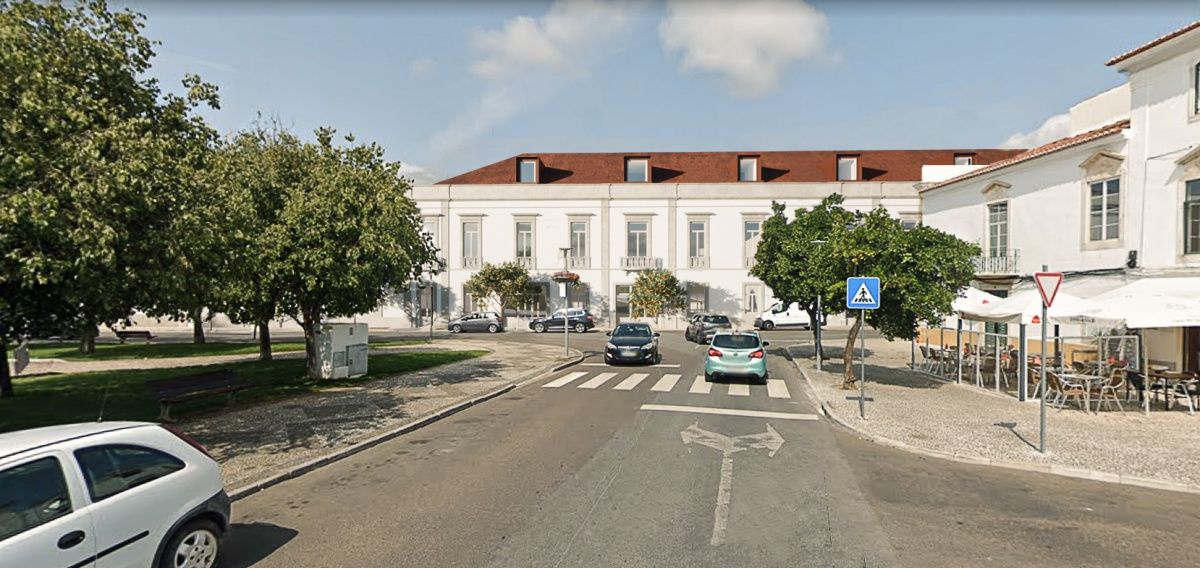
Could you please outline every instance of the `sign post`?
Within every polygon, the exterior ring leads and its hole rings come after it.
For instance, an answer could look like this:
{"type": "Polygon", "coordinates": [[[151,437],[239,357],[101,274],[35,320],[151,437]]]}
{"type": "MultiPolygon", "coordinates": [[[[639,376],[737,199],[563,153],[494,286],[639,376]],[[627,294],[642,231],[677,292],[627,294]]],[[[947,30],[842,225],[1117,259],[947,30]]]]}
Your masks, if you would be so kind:
{"type": "Polygon", "coordinates": [[[880,280],[876,277],[852,277],[847,279],[846,305],[848,309],[856,309],[860,311],[860,359],[859,396],[860,418],[865,420],[865,403],[866,399],[865,388],[865,318],[866,310],[878,309],[880,305],[880,280]]]}
{"type": "Polygon", "coordinates": [[[1048,309],[1052,304],[1063,281],[1063,274],[1059,272],[1048,272],[1048,265],[1043,265],[1041,272],[1035,273],[1034,279],[1043,301],[1040,320],[1041,330],[1041,359],[1039,388],[1040,408],[1039,453],[1046,453],[1046,370],[1047,366],[1046,355],[1046,344],[1048,309]]]}

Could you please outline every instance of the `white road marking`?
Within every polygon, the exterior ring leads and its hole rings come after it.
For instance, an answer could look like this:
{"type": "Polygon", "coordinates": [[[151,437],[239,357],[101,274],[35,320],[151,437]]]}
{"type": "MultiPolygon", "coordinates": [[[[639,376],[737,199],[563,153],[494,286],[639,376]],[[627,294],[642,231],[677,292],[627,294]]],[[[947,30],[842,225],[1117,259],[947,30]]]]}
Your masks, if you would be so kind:
{"type": "Polygon", "coordinates": [[[597,388],[607,381],[616,376],[616,373],[610,373],[600,373],[595,377],[581,384],[576,388],[585,389],[595,389],[597,388]]]}
{"type": "Polygon", "coordinates": [[[689,390],[689,393],[694,394],[709,394],[712,388],[712,383],[706,381],[704,375],[697,375],[694,380],[689,390]]]}
{"type": "Polygon", "coordinates": [[[595,367],[608,367],[607,363],[581,363],[580,366],[595,367]]]}
{"type": "Polygon", "coordinates": [[[573,372],[549,382],[543,385],[543,388],[559,388],[569,383],[586,375],[588,373],[582,372],[573,372]]]}
{"type": "Polygon", "coordinates": [[[623,381],[614,387],[614,390],[628,391],[633,389],[649,375],[645,373],[639,373],[631,375],[623,381]]]}
{"type": "Polygon", "coordinates": [[[682,375],[676,374],[664,374],[662,377],[650,390],[656,392],[668,392],[672,390],[682,375]]]}
{"type": "Polygon", "coordinates": [[[785,381],[780,379],[769,379],[767,385],[769,398],[791,398],[788,388],[785,381]]]}
{"type": "Polygon", "coordinates": [[[767,422],[766,431],[760,434],[752,434],[735,437],[731,437],[702,429],[697,422],[680,432],[681,438],[685,445],[696,443],[722,452],[722,465],[716,506],[714,514],[714,522],[710,545],[717,546],[722,545],[725,538],[731,493],[733,459],[732,454],[747,449],[768,449],[768,457],[773,457],[785,441],[771,425],[767,422]]]}
{"type": "Polygon", "coordinates": [[[728,395],[733,396],[750,396],[750,385],[746,383],[729,383],[728,395]]]}
{"type": "Polygon", "coordinates": [[[681,366],[678,364],[663,364],[659,363],[661,364],[656,364],[652,365],[652,367],[657,368],[678,368],[681,366]]]}
{"type": "Polygon", "coordinates": [[[813,414],[776,412],[705,407],[670,405],[645,404],[640,407],[641,410],[704,414],[748,417],[757,418],[769,418],[789,420],[816,421],[818,417],[813,414]]]}

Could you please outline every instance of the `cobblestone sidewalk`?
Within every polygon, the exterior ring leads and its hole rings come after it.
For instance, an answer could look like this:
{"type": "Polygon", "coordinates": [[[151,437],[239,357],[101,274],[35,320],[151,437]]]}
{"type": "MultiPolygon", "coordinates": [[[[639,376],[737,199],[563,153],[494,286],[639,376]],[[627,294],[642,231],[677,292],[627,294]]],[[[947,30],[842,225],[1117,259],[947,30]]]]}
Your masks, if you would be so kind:
{"type": "Polygon", "coordinates": [[[1037,401],[1024,403],[970,386],[943,382],[909,369],[909,343],[878,340],[868,340],[867,379],[867,420],[859,419],[857,392],[841,389],[841,347],[827,346],[824,371],[816,370],[811,345],[789,347],[789,353],[809,378],[817,396],[829,412],[844,423],[865,433],[918,448],[971,459],[1001,461],[1047,469],[1055,466],[1093,471],[1129,478],[1186,485],[1200,491],[1200,422],[1200,416],[1177,410],[1165,411],[1158,405],[1146,416],[1135,401],[1125,405],[1126,412],[1104,410],[1098,414],[1086,413],[1069,404],[1064,410],[1049,408],[1047,414],[1047,454],[1038,453],[1039,407],[1037,401]]]}
{"type": "Polygon", "coordinates": [[[421,371],[373,380],[360,386],[333,389],[186,421],[180,425],[208,448],[220,463],[226,487],[234,489],[353,444],[456,403],[537,374],[561,360],[561,347],[523,344],[520,350],[496,349],[497,343],[461,340],[439,347],[457,350],[488,350],[489,355],[421,371]]]}

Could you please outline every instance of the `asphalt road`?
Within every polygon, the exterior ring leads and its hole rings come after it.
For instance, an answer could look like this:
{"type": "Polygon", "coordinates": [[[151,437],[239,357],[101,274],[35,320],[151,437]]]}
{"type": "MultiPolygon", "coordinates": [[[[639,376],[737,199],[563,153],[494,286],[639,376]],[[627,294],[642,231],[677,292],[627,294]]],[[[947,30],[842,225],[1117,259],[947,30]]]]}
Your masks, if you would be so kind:
{"type": "MultiPolygon", "coordinates": [[[[731,380],[702,393],[703,352],[674,333],[662,338],[663,366],[607,368],[594,355],[587,362],[322,469],[235,503],[235,531],[228,542],[223,566],[501,566],[505,567],[706,566],[1193,566],[1200,555],[1200,497],[931,460],[864,442],[819,419],[803,391],[797,372],[775,347],[810,338],[803,332],[773,332],[769,387],[731,380]],[[747,416],[746,411],[776,414],[747,416]]],[[[555,342],[561,337],[511,333],[504,338],[518,350],[522,341],[555,342]]],[[[598,352],[605,338],[595,333],[572,340],[586,351],[598,352]]]]}

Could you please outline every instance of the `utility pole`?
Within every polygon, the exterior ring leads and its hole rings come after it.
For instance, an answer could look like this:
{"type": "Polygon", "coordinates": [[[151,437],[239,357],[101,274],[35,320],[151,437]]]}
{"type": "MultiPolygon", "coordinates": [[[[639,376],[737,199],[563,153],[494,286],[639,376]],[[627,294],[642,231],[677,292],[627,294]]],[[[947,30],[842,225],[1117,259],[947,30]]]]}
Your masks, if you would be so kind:
{"type": "MultiPolygon", "coordinates": [[[[570,324],[568,315],[569,313],[569,288],[571,282],[562,282],[564,303],[563,309],[564,329],[564,357],[569,357],[570,353],[569,348],[569,338],[570,324]]],[[[563,272],[569,272],[569,256],[571,249],[570,247],[559,247],[563,257],[563,272]]]]}

